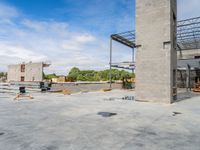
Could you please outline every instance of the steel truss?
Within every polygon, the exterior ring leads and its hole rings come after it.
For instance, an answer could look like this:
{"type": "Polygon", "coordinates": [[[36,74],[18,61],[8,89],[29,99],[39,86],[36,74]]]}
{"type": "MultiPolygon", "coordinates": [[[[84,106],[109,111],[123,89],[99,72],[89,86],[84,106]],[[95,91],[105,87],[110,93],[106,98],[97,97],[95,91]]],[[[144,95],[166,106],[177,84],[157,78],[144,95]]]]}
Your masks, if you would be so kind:
{"type": "Polygon", "coordinates": [[[179,50],[187,50],[200,49],[200,17],[195,17],[197,18],[185,19],[187,20],[178,21],[177,26],[177,42],[179,50]]]}
{"type": "Polygon", "coordinates": [[[112,34],[111,37],[111,39],[116,41],[127,46],[131,48],[134,48],[135,46],[135,31],[129,31],[125,32],[116,34],[112,34]]]}
{"type": "Polygon", "coordinates": [[[135,31],[129,31],[125,32],[116,34],[112,34],[110,37],[110,64],[109,62],[110,66],[110,89],[112,86],[112,74],[111,72],[112,68],[118,68],[122,69],[130,70],[133,72],[134,72],[135,66],[135,60],[134,62],[135,55],[134,51],[135,47],[135,31]],[[113,45],[112,47],[113,40],[118,42],[130,48],[131,48],[132,52],[132,60],[130,61],[125,62],[113,63],[112,61],[113,45]]]}
{"type": "MultiPolygon", "coordinates": [[[[125,32],[116,34],[112,34],[110,37],[110,88],[111,86],[112,81],[112,77],[111,73],[112,67],[117,68],[132,70],[134,73],[135,67],[135,50],[136,46],[135,41],[135,31],[129,31],[125,32]],[[112,42],[113,40],[118,42],[131,48],[132,50],[132,60],[131,62],[113,63],[112,60],[112,53],[113,49],[112,46],[112,42]]],[[[197,18],[194,18],[183,20],[177,22],[177,35],[176,33],[177,39],[177,51],[181,51],[180,52],[184,50],[191,50],[200,49],[200,17],[195,17],[197,18]]]]}

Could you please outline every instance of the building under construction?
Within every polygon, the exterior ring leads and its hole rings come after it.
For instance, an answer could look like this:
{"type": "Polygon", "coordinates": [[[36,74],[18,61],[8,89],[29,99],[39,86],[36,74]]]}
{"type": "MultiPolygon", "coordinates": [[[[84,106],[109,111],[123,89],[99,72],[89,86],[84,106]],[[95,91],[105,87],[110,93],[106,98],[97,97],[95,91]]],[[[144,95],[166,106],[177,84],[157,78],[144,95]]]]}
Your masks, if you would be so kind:
{"type": "Polygon", "coordinates": [[[113,67],[132,70],[136,73],[136,100],[141,101],[154,101],[158,102],[171,103],[177,99],[177,85],[184,87],[191,88],[199,81],[200,75],[199,71],[200,67],[200,17],[177,21],[177,0],[136,0],[136,30],[111,35],[110,50],[110,70],[113,67]],[[112,54],[114,51],[112,47],[113,40],[129,47],[133,51],[132,56],[133,59],[130,61],[115,63],[112,62],[112,54]]]}
{"type": "Polygon", "coordinates": [[[43,71],[44,67],[49,67],[50,64],[48,63],[38,62],[40,63],[36,63],[28,62],[30,63],[25,63],[13,65],[9,65],[8,67],[8,71],[7,80],[8,82],[13,81],[22,82],[26,81],[37,82],[43,81],[43,71]]]}

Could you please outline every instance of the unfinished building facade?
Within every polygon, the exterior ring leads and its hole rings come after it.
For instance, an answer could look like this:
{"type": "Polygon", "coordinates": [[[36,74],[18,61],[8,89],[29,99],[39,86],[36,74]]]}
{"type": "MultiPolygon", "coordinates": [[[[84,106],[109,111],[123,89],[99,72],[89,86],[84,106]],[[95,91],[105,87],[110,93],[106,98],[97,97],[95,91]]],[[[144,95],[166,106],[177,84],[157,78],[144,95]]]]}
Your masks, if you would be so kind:
{"type": "MultiPolygon", "coordinates": [[[[177,91],[177,87],[187,89],[187,91],[193,89],[194,92],[200,92],[200,21],[200,17],[191,18],[177,21],[177,0],[136,0],[136,30],[135,30],[112,34],[110,37],[111,41],[110,48],[110,70],[112,70],[112,67],[131,70],[136,73],[136,99],[140,101],[152,101],[170,103],[176,99],[177,91]],[[127,61],[120,63],[112,63],[112,41],[115,41],[127,46],[133,50],[132,61],[127,61]],[[136,59],[134,58],[136,53],[136,59]]],[[[112,84],[112,75],[110,71],[110,84],[112,84]]]]}
{"type": "Polygon", "coordinates": [[[9,65],[8,67],[8,71],[7,80],[8,82],[13,81],[21,82],[28,81],[33,81],[31,82],[38,81],[43,81],[43,69],[44,67],[48,67],[49,65],[49,64],[41,62],[37,63],[33,63],[31,62],[29,63],[25,63],[14,65],[9,65]]]}
{"type": "Polygon", "coordinates": [[[154,101],[158,102],[171,103],[176,97],[176,75],[177,65],[176,38],[177,16],[177,4],[176,0],[136,0],[136,46],[137,50],[136,57],[136,99],[139,101],[154,101]]]}

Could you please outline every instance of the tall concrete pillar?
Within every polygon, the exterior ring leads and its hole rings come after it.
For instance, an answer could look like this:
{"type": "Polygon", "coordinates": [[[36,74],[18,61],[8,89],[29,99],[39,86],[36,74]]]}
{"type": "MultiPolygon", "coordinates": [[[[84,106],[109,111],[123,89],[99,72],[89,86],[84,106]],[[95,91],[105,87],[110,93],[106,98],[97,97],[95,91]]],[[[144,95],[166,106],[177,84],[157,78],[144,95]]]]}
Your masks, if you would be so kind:
{"type": "Polygon", "coordinates": [[[177,0],[136,0],[136,43],[137,47],[136,62],[136,100],[140,101],[152,101],[164,103],[172,103],[176,96],[176,78],[177,62],[176,43],[177,9],[177,0]]]}

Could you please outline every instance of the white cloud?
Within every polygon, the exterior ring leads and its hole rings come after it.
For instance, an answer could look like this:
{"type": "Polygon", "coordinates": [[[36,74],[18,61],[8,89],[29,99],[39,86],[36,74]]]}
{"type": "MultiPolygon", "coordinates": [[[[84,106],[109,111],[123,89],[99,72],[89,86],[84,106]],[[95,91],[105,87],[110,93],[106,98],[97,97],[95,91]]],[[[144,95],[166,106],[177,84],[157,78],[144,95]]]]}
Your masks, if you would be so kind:
{"type": "Polygon", "coordinates": [[[40,61],[46,59],[46,57],[33,52],[33,51],[27,49],[23,47],[16,45],[1,43],[0,44],[0,56],[6,57],[17,58],[23,61],[31,61],[29,60],[36,61],[40,61]]]}
{"type": "Polygon", "coordinates": [[[0,18],[6,18],[6,19],[15,17],[19,16],[19,11],[14,8],[16,7],[9,6],[2,3],[0,3],[0,18]]]}
{"type": "MultiPolygon", "coordinates": [[[[0,63],[0,71],[5,70],[7,65],[9,64],[33,61],[50,61],[53,63],[49,68],[45,69],[49,72],[53,72],[61,74],[66,74],[68,70],[74,66],[80,67],[78,68],[83,69],[105,69],[105,67],[109,62],[109,37],[99,38],[92,34],[88,31],[82,30],[77,31],[71,28],[69,24],[65,22],[60,22],[52,20],[45,21],[41,21],[35,20],[29,18],[25,18],[16,8],[4,5],[4,9],[0,4],[0,9],[2,8],[8,12],[8,8],[10,10],[8,14],[4,14],[0,12],[0,18],[3,17],[3,19],[0,19],[0,56],[2,61],[0,63]]],[[[113,52],[116,54],[117,58],[116,62],[123,61],[129,59],[130,55],[123,51],[123,47],[120,47],[113,52]],[[118,49],[122,50],[119,53],[118,49]]],[[[119,26],[120,26],[120,32],[128,22],[124,24],[122,20],[119,26]]],[[[102,27],[101,31],[102,30],[107,30],[102,27]]],[[[128,20],[128,15],[125,19],[128,20]]],[[[115,46],[116,49],[119,46],[115,46]]]]}
{"type": "Polygon", "coordinates": [[[87,33],[85,34],[75,36],[74,40],[77,42],[84,43],[92,42],[95,41],[95,37],[87,33]]]}
{"type": "MultiPolygon", "coordinates": [[[[68,70],[74,66],[80,67],[82,69],[104,69],[104,67],[108,62],[107,58],[104,57],[107,56],[108,52],[107,45],[106,47],[102,45],[102,41],[87,31],[77,31],[71,30],[69,25],[64,22],[57,22],[53,20],[43,21],[33,20],[29,18],[24,18],[23,16],[19,16],[16,22],[16,18],[11,18],[10,19],[11,15],[8,16],[4,15],[4,19],[9,19],[9,22],[4,21],[0,21],[0,57],[4,58],[4,62],[0,62],[0,71],[5,70],[7,65],[9,64],[25,62],[51,61],[53,63],[49,68],[45,69],[48,72],[54,72],[60,74],[66,74],[68,70]]],[[[13,17],[19,13],[13,7],[13,17]]],[[[12,7],[6,6],[10,9],[12,7]]]]}
{"type": "Polygon", "coordinates": [[[92,35],[88,33],[78,33],[80,34],[75,33],[71,33],[70,36],[68,36],[69,39],[68,40],[64,40],[62,46],[65,50],[76,50],[74,51],[78,50],[79,51],[80,49],[84,49],[84,47],[83,46],[90,43],[95,42],[96,38],[92,35]]]}
{"type": "Polygon", "coordinates": [[[63,34],[62,32],[63,30],[67,31],[69,26],[67,23],[63,22],[57,22],[52,20],[46,21],[40,21],[27,19],[23,19],[21,22],[22,26],[23,24],[24,26],[25,27],[35,31],[42,32],[53,32],[59,34],[63,34]]]}

